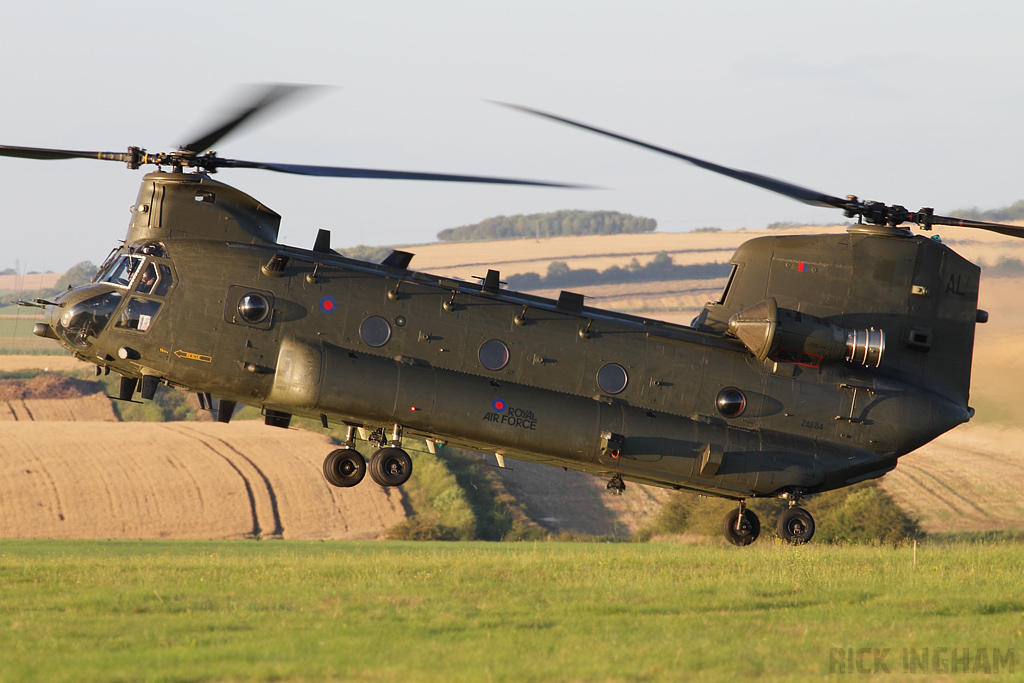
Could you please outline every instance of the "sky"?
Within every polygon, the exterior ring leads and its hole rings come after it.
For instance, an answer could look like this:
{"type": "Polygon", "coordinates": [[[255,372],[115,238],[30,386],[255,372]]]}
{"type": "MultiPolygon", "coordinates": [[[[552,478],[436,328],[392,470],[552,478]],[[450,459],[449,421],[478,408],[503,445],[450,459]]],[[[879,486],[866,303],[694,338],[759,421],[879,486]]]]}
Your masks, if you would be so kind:
{"type": "MultiPolygon", "coordinates": [[[[636,147],[498,106],[493,101],[513,102],[572,118],[724,165],[764,174],[837,196],[850,195],[945,213],[963,207],[995,208],[1024,198],[1021,180],[1024,43],[1020,39],[1024,4],[1003,2],[663,2],[559,1],[303,2],[41,2],[4,4],[0,144],[122,152],[130,145],[167,152],[197,136],[239,101],[244,84],[281,82],[326,85],[219,141],[218,154],[243,160],[517,177],[600,186],[585,190],[300,177],[247,169],[223,170],[216,177],[249,193],[282,215],[281,242],[309,249],[319,228],[331,229],[334,247],[430,243],[438,231],[495,216],[569,209],[614,210],[657,219],[660,231],[679,232],[705,227],[761,229],[775,220],[827,224],[845,220],[838,210],[811,207],[636,147]]],[[[142,173],[112,162],[0,159],[0,269],[60,272],[85,259],[98,264],[124,234],[142,173]]]]}

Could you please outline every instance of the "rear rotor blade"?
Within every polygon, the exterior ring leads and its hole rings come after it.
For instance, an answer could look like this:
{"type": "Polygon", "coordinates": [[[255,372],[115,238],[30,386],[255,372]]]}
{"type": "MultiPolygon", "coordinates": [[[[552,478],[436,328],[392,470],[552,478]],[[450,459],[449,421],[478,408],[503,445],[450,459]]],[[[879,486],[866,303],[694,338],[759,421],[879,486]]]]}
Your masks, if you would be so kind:
{"type": "Polygon", "coordinates": [[[579,189],[588,188],[589,186],[576,185],[542,181],[483,176],[430,173],[327,166],[269,163],[217,158],[217,167],[262,169],[292,174],[327,177],[438,181],[552,187],[579,189]]]}
{"type": "Polygon", "coordinates": [[[210,148],[220,140],[253,117],[283,99],[299,91],[308,89],[315,86],[281,84],[275,84],[261,87],[252,102],[231,114],[221,125],[180,148],[184,151],[188,151],[198,154],[210,148]]]}
{"type": "Polygon", "coordinates": [[[730,168],[612,132],[569,119],[516,104],[496,102],[498,104],[580,128],[686,161],[704,169],[742,181],[814,206],[841,208],[847,208],[847,200],[822,193],[790,183],[751,172],[730,168]]]}
{"type": "Polygon", "coordinates": [[[930,219],[930,224],[935,225],[943,225],[969,228],[982,229],[1014,237],[1024,238],[1024,227],[975,220],[941,216],[932,216],[930,219]]]}

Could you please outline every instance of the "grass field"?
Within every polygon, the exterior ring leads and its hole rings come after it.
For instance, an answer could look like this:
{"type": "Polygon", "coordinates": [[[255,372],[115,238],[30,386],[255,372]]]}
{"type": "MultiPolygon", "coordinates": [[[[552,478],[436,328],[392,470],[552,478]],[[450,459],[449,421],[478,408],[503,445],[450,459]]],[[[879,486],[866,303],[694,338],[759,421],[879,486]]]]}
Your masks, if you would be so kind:
{"type": "Polygon", "coordinates": [[[784,547],[768,543],[744,549],[664,544],[261,542],[4,541],[0,543],[0,680],[204,681],[209,680],[679,681],[700,672],[702,680],[822,678],[851,662],[881,680],[922,679],[922,667],[936,664],[922,649],[950,648],[937,663],[948,670],[951,648],[966,649],[998,671],[997,680],[1013,680],[1024,668],[1024,577],[1019,544],[927,546],[913,547],[829,546],[784,547]],[[914,652],[915,673],[904,669],[903,649],[914,652]]]}

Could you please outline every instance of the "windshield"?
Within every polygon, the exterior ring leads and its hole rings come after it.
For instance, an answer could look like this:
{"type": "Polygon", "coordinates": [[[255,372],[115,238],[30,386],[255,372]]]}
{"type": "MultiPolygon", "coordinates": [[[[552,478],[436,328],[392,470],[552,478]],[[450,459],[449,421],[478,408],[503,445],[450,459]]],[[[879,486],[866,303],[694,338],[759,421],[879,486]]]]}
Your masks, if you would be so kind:
{"type": "Polygon", "coordinates": [[[108,292],[79,302],[62,312],[56,327],[57,333],[72,346],[83,349],[88,348],[103,330],[122,300],[122,294],[118,292],[108,292]]]}
{"type": "Polygon", "coordinates": [[[143,256],[129,255],[123,255],[111,264],[99,279],[99,282],[107,282],[113,284],[127,287],[131,282],[132,278],[139,269],[143,260],[143,256]]]}

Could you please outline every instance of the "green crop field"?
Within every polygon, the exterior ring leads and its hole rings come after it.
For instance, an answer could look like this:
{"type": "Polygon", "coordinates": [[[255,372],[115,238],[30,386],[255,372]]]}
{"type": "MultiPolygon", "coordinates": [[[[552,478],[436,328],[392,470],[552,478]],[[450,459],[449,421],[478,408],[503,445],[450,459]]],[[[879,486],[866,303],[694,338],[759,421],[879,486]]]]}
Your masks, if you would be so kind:
{"type": "Polygon", "coordinates": [[[813,545],[791,548],[768,542],[749,548],[664,544],[314,542],[48,541],[0,540],[0,680],[86,681],[322,680],[465,681],[680,681],[699,673],[703,680],[803,680],[857,673],[857,681],[952,678],[965,667],[991,672],[994,680],[1018,680],[1024,669],[1024,577],[1021,545],[1010,543],[918,546],[901,546],[813,545]]]}

